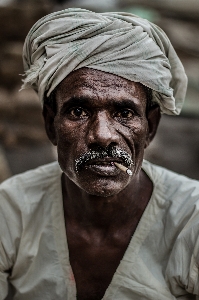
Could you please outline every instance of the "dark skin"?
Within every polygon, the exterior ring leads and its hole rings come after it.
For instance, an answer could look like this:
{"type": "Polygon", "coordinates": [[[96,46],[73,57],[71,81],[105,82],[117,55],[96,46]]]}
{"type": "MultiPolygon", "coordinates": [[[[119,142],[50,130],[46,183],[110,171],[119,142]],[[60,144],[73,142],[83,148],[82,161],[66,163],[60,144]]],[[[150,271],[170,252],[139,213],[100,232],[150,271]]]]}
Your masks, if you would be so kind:
{"type": "Polygon", "coordinates": [[[146,114],[146,94],[142,85],[111,74],[87,68],[83,68],[72,73],[63,80],[56,90],[56,113],[48,106],[44,106],[44,116],[47,134],[52,143],[57,146],[59,164],[63,170],[62,181],[63,198],[67,239],[69,250],[70,262],[75,278],[78,300],[95,300],[102,299],[125,252],[151,196],[153,188],[151,181],[141,168],[144,151],[154,137],[160,118],[160,112],[157,106],[153,107],[146,114]],[[84,165],[78,173],[75,169],[75,159],[89,150],[96,150],[98,146],[105,147],[113,145],[122,149],[132,156],[134,163],[131,167],[133,175],[129,176],[113,165],[114,158],[99,159],[84,165]]]}

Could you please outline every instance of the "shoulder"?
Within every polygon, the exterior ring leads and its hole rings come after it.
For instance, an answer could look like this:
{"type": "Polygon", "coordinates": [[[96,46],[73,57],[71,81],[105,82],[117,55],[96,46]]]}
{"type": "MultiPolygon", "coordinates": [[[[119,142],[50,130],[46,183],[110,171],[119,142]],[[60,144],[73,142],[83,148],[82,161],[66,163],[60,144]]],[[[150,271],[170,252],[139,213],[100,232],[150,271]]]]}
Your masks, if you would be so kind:
{"type": "Polygon", "coordinates": [[[40,166],[34,169],[15,175],[4,181],[0,184],[0,188],[8,186],[12,183],[13,184],[17,183],[18,182],[27,181],[36,182],[39,180],[37,179],[46,178],[51,178],[58,173],[61,173],[60,168],[57,162],[53,162],[48,164],[40,166]]]}
{"type": "Polygon", "coordinates": [[[8,179],[2,183],[0,185],[0,199],[5,196],[9,197],[13,198],[12,197],[16,198],[16,192],[17,194],[18,195],[25,196],[26,192],[35,194],[37,190],[42,189],[51,185],[61,173],[60,167],[59,166],[57,162],[54,162],[49,164],[41,166],[35,169],[27,171],[23,173],[14,176],[8,179]]]}
{"type": "Polygon", "coordinates": [[[26,232],[32,232],[33,230],[34,224],[42,225],[43,216],[48,214],[51,210],[52,204],[55,197],[60,197],[61,175],[61,170],[57,162],[56,162],[40,167],[12,177],[4,182],[0,185],[0,269],[8,269],[16,258],[17,252],[22,238],[26,232]]]}
{"type": "Polygon", "coordinates": [[[33,170],[28,171],[12,177],[0,184],[0,214],[1,212],[5,215],[15,211],[19,216],[19,212],[23,213],[28,210],[31,205],[39,205],[42,200],[46,199],[48,194],[55,194],[51,191],[55,191],[58,190],[60,185],[61,170],[57,162],[53,162],[53,163],[41,166],[33,170]]]}
{"type": "Polygon", "coordinates": [[[194,215],[197,214],[199,219],[199,181],[191,179],[185,176],[176,173],[156,165],[150,163],[144,160],[143,165],[143,169],[152,181],[154,188],[154,196],[159,207],[163,209],[165,213],[170,220],[170,225],[175,222],[175,225],[179,230],[189,222],[194,219],[194,215]]]}
{"type": "Polygon", "coordinates": [[[182,197],[182,198],[191,197],[199,200],[199,181],[192,179],[189,178],[185,176],[174,172],[162,167],[153,164],[145,160],[144,159],[142,168],[146,173],[152,181],[154,186],[159,189],[163,193],[168,196],[166,197],[168,198],[172,198],[178,195],[182,197]]]}
{"type": "Polygon", "coordinates": [[[160,215],[156,222],[160,230],[162,222],[163,226],[164,247],[169,249],[169,258],[165,272],[165,276],[173,295],[177,297],[186,290],[190,293],[199,295],[198,274],[199,248],[199,181],[195,180],[189,178],[148,162],[144,160],[143,165],[143,169],[153,182],[155,193],[155,199],[158,204],[160,215]]]}

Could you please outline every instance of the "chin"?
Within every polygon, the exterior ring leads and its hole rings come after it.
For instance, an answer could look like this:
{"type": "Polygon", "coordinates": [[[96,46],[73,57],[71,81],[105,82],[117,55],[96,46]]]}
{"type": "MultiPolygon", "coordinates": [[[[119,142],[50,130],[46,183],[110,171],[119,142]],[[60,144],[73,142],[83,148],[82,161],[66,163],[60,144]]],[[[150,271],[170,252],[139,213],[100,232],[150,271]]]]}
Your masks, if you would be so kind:
{"type": "Polygon", "coordinates": [[[86,191],[86,193],[93,196],[106,198],[109,197],[113,196],[119,193],[120,192],[109,190],[103,189],[105,190],[95,191],[97,190],[86,191]]]}
{"type": "Polygon", "coordinates": [[[109,182],[102,180],[88,184],[84,184],[83,186],[78,186],[88,194],[93,196],[102,197],[109,197],[114,196],[118,194],[123,190],[124,190],[129,183],[130,182],[123,182],[107,181],[109,182]]]}

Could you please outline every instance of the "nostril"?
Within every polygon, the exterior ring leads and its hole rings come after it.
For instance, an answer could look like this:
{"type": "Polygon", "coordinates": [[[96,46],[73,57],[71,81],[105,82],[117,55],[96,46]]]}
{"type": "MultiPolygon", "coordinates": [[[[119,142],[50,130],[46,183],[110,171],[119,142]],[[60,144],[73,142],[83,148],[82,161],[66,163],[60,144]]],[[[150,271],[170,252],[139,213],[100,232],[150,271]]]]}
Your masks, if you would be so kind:
{"type": "Polygon", "coordinates": [[[111,144],[111,146],[115,146],[118,145],[119,141],[116,140],[118,139],[111,135],[109,136],[106,135],[102,136],[96,135],[98,136],[88,136],[88,144],[89,148],[92,147],[97,147],[95,146],[100,147],[98,146],[105,148],[109,147],[111,144]]]}
{"type": "Polygon", "coordinates": [[[112,149],[118,146],[118,144],[116,143],[111,143],[105,147],[103,147],[99,144],[95,143],[91,143],[93,144],[90,144],[88,148],[90,149],[88,150],[95,151],[101,151],[106,150],[104,151],[109,152],[109,149],[112,149]]]}
{"type": "Polygon", "coordinates": [[[114,142],[111,142],[108,146],[108,148],[112,148],[118,146],[118,143],[114,142]]]}

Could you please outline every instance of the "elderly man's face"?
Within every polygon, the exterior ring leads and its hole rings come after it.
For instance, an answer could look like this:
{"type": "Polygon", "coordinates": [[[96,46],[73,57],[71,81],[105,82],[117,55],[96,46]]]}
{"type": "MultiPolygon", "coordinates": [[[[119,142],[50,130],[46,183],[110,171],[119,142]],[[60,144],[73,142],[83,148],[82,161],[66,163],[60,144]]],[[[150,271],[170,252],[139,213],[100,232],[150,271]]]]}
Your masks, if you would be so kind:
{"type": "Polygon", "coordinates": [[[72,73],[62,81],[58,88],[56,93],[57,109],[52,125],[47,124],[47,128],[51,127],[49,136],[53,144],[57,145],[58,157],[59,164],[67,177],[83,190],[92,195],[107,196],[113,195],[118,193],[126,187],[139,173],[143,157],[144,149],[148,144],[150,140],[148,121],[146,115],[146,94],[142,85],[111,74],[86,68],[83,68],[72,73]],[[130,168],[134,175],[130,176],[120,170],[114,165],[114,161],[129,166],[126,159],[131,157],[133,162],[130,168]],[[119,157],[111,157],[111,153],[118,149],[123,154],[119,157]],[[104,151],[106,152],[105,156],[99,156],[104,151]]]}

